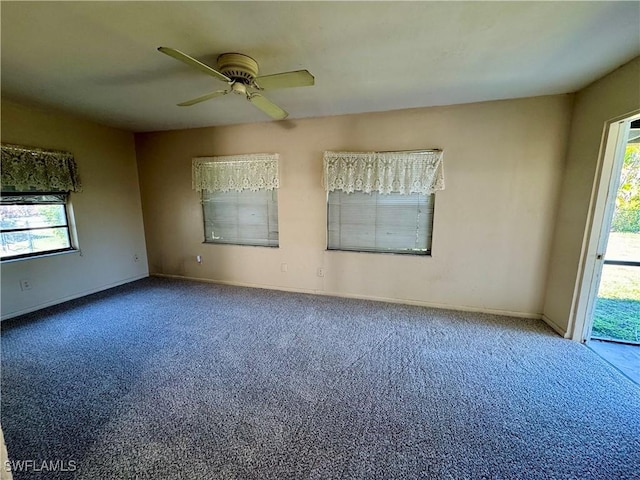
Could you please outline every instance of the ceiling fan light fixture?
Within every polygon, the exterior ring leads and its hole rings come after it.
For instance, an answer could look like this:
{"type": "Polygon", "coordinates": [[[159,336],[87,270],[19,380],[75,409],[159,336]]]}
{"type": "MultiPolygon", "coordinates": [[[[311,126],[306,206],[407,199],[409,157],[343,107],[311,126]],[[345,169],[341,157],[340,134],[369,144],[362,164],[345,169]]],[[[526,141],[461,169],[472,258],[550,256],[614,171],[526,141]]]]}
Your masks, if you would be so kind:
{"type": "Polygon", "coordinates": [[[246,85],[240,82],[237,81],[232,84],[231,89],[233,93],[246,96],[248,95],[247,89],[246,85]]]}

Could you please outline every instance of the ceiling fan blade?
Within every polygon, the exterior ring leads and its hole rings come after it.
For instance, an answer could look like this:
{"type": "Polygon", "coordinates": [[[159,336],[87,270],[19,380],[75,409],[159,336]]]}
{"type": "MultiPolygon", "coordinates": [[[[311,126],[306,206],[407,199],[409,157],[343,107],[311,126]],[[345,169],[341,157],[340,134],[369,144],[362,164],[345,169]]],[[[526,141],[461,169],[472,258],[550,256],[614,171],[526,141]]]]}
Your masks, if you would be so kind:
{"type": "Polygon", "coordinates": [[[246,98],[255,106],[269,116],[277,120],[285,119],[288,115],[288,113],[265,97],[259,94],[255,93],[250,96],[246,98]]]}
{"type": "Polygon", "coordinates": [[[265,90],[270,89],[288,88],[297,87],[310,86],[314,85],[315,80],[312,74],[306,70],[300,70],[296,71],[286,72],[276,74],[256,77],[254,81],[260,88],[265,90]]]}
{"type": "Polygon", "coordinates": [[[211,99],[227,94],[230,91],[226,90],[220,90],[198,97],[194,99],[177,104],[179,106],[190,106],[211,99]]]}
{"type": "Polygon", "coordinates": [[[165,47],[159,47],[157,50],[184,63],[200,70],[207,74],[226,82],[231,82],[230,78],[205,64],[176,49],[165,47]]]}

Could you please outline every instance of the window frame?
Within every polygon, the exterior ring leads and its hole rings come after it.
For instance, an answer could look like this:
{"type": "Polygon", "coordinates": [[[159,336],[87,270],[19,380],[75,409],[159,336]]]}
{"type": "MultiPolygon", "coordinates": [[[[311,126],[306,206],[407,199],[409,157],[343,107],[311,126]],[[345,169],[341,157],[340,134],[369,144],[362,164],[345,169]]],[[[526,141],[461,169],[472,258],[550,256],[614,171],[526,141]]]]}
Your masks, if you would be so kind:
{"type": "MultiPolygon", "coordinates": [[[[436,197],[435,193],[425,194],[426,197],[431,197],[431,203],[432,207],[431,214],[430,231],[427,232],[427,238],[431,238],[428,244],[429,248],[424,251],[412,250],[401,251],[368,249],[359,249],[331,248],[329,244],[330,240],[330,216],[329,212],[330,206],[330,194],[336,192],[340,192],[347,195],[352,194],[339,190],[333,190],[326,193],[326,251],[333,252],[361,253],[395,255],[428,258],[433,256],[433,235],[435,219],[435,211],[436,197]]],[[[367,193],[359,190],[353,193],[367,193]]],[[[386,195],[379,192],[374,192],[380,195],[386,195]]],[[[397,192],[391,193],[401,195],[397,192]]]]}
{"type": "Polygon", "coordinates": [[[0,258],[0,262],[8,262],[46,256],[55,254],[78,251],[78,249],[74,244],[74,236],[71,231],[72,225],[69,210],[70,193],[57,191],[47,192],[16,192],[6,191],[0,193],[0,197],[39,196],[51,195],[62,196],[64,200],[61,202],[47,201],[49,202],[19,202],[11,203],[11,205],[62,205],[64,210],[65,225],[50,225],[39,227],[7,229],[0,227],[0,236],[6,233],[35,231],[46,229],[65,229],[69,247],[28,253],[4,257],[0,258]]]}

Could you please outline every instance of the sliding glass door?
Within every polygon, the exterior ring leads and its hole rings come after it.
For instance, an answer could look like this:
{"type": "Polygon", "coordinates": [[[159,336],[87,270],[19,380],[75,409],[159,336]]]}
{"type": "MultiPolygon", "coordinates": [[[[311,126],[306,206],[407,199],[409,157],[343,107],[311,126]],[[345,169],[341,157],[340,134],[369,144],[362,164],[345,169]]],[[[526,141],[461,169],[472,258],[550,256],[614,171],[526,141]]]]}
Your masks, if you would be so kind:
{"type": "Polygon", "coordinates": [[[631,125],[617,184],[617,191],[613,213],[596,301],[593,312],[592,339],[603,339],[627,343],[640,344],[640,120],[635,120],[631,125]]]}

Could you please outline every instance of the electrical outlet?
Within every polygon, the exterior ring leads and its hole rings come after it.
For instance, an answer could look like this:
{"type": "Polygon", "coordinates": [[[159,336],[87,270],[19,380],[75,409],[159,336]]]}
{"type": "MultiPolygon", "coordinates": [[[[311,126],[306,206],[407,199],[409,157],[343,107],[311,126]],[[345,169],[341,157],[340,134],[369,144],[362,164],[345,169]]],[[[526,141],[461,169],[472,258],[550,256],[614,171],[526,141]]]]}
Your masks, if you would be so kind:
{"type": "Polygon", "coordinates": [[[29,280],[27,279],[24,279],[20,280],[20,287],[22,291],[31,290],[32,286],[29,280]]]}
{"type": "Polygon", "coordinates": [[[287,263],[281,263],[281,272],[286,272],[288,271],[288,267],[287,263]]]}
{"type": "Polygon", "coordinates": [[[202,264],[202,256],[200,255],[196,255],[196,261],[198,264],[202,264]]]}
{"type": "Polygon", "coordinates": [[[317,276],[320,277],[324,277],[325,275],[325,269],[321,267],[320,266],[317,270],[317,276]]]}

